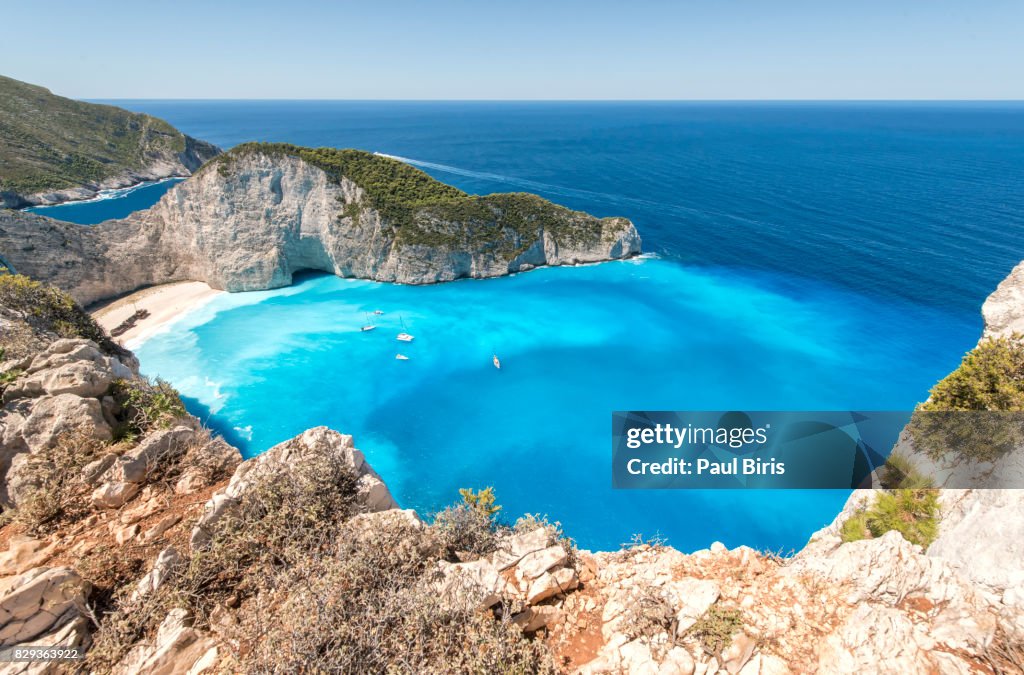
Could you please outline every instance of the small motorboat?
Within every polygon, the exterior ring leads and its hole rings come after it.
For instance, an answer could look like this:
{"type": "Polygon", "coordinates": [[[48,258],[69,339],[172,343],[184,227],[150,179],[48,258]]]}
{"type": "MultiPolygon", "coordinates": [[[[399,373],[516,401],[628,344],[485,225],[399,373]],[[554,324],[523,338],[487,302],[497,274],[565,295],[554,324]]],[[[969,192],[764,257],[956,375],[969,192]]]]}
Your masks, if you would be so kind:
{"type": "Polygon", "coordinates": [[[500,370],[501,369],[501,365],[500,361],[496,355],[492,355],[492,361],[495,368],[500,370]]]}
{"type": "Polygon", "coordinates": [[[409,357],[399,353],[400,354],[396,354],[396,360],[403,360],[401,361],[409,360],[409,357]]]}
{"type": "Polygon", "coordinates": [[[385,313],[381,310],[378,309],[373,312],[375,316],[376,315],[382,315],[385,313]]]}

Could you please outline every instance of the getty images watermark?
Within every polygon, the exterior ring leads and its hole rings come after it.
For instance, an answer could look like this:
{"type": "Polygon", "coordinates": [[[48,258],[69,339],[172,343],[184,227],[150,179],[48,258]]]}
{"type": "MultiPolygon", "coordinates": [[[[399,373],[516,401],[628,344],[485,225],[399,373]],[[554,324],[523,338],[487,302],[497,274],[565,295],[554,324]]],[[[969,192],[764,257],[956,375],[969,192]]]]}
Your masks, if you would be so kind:
{"type": "Polygon", "coordinates": [[[993,488],[1024,487],[1024,413],[973,411],[939,412],[874,411],[652,411],[614,412],[612,418],[612,485],[619,489],[843,489],[878,487],[993,488]]]}

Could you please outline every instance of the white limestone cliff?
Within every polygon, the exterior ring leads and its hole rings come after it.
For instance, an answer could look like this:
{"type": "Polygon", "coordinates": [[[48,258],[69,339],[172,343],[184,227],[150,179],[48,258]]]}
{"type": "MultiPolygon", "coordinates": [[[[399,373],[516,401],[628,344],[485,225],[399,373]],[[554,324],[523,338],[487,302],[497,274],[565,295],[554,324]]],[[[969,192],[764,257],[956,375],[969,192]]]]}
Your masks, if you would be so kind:
{"type": "Polygon", "coordinates": [[[547,203],[542,208],[548,220],[518,229],[502,224],[506,215],[494,210],[490,222],[440,220],[426,212],[419,216],[424,226],[443,235],[439,242],[406,241],[397,233],[395,225],[373,208],[363,189],[346,177],[334,177],[300,157],[254,152],[216,162],[170,190],[154,207],[123,220],[108,221],[88,228],[13,211],[0,211],[0,259],[21,273],[57,286],[85,305],[151,285],[184,280],[204,281],[215,288],[230,291],[261,290],[289,285],[295,272],[314,269],[342,276],[414,284],[499,276],[544,265],[569,265],[630,257],[640,252],[640,239],[634,226],[625,218],[599,219],[547,203]],[[486,244],[476,240],[479,228],[489,228],[486,244]]]}

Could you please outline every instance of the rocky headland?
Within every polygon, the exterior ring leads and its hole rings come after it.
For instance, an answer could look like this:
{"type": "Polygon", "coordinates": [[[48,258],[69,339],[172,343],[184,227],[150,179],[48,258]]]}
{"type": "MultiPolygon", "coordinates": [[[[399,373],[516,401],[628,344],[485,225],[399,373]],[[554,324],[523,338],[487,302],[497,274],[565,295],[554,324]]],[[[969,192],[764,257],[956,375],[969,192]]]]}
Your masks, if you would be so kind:
{"type": "MultiPolygon", "coordinates": [[[[713,543],[705,550],[686,555],[655,540],[604,553],[579,550],[557,525],[532,517],[499,526],[492,494],[466,491],[461,502],[428,519],[402,508],[348,436],[320,426],[247,461],[186,413],[172,389],[137,376],[137,362],[54,289],[9,274],[0,285],[0,320],[5,330],[0,441],[4,521],[0,538],[0,645],[60,645],[88,650],[84,664],[3,664],[0,672],[200,673],[205,672],[530,672],[730,674],[822,673],[1019,673],[1024,655],[1024,492],[1012,490],[901,491],[934,500],[934,513],[897,512],[895,526],[861,528],[859,519],[900,491],[856,491],[832,524],[813,536],[805,548],[791,557],[713,543]]],[[[1024,317],[1019,268],[984,307],[991,332],[1024,317]]]]}
{"type": "Polygon", "coordinates": [[[216,146],[183,134],[163,120],[112,106],[82,102],[55,95],[45,88],[0,76],[0,207],[18,208],[94,198],[100,191],[128,187],[139,183],[171,177],[186,177],[221,152],[216,146]]]}
{"type": "Polygon", "coordinates": [[[202,281],[217,289],[232,291],[261,290],[289,285],[295,272],[312,269],[349,277],[413,284],[498,276],[546,265],[567,265],[626,258],[640,253],[640,238],[633,224],[625,218],[598,218],[564,208],[527,193],[470,196],[394,159],[353,150],[313,149],[277,144],[244,144],[220,156],[170,191],[153,207],[123,220],[112,220],[87,228],[24,213],[0,210],[0,258],[16,271],[63,289],[84,305],[130,292],[142,287],[176,281],[202,281]]]}

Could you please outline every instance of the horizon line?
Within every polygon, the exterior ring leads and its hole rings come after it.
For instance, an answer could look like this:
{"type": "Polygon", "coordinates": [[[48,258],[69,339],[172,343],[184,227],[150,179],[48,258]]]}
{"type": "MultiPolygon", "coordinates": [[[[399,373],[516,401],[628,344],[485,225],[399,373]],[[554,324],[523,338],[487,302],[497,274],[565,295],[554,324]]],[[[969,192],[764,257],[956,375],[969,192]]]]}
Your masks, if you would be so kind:
{"type": "Polygon", "coordinates": [[[866,98],[724,98],[720,99],[706,98],[568,98],[564,99],[550,98],[359,98],[302,98],[275,97],[263,98],[241,97],[143,97],[120,96],[116,97],[83,97],[77,99],[84,101],[189,101],[201,102],[212,101],[279,102],[400,102],[423,103],[429,102],[444,103],[658,103],[1024,103],[1024,98],[912,98],[908,99],[866,98]]]}

